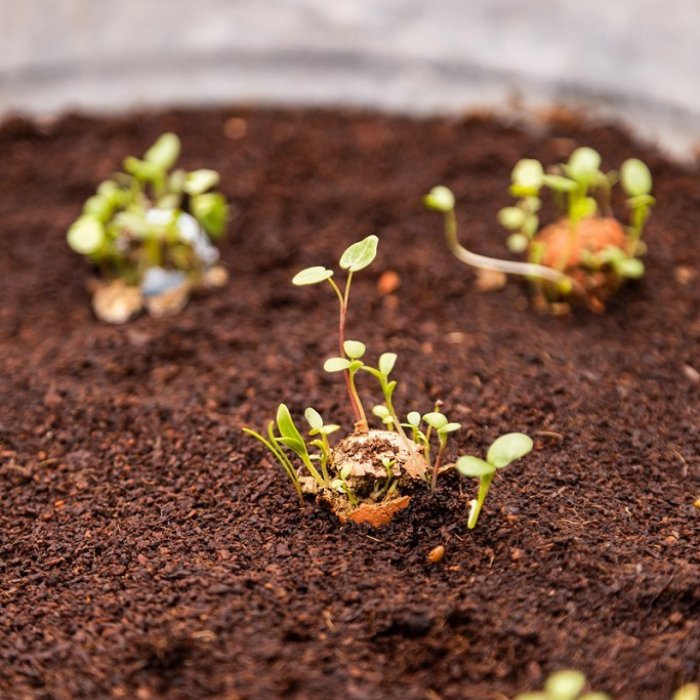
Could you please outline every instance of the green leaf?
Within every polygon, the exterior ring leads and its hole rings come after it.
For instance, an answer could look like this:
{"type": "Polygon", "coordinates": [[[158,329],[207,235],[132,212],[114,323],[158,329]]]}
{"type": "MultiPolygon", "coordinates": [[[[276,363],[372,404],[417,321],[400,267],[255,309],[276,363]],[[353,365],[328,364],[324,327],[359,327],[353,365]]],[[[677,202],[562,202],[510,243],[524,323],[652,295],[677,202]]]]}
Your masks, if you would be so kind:
{"type": "Polygon", "coordinates": [[[298,440],[292,437],[278,437],[277,441],[292,450],[298,455],[303,455],[307,454],[306,446],[303,440],[298,440]]]}
{"type": "Polygon", "coordinates": [[[326,280],[333,276],[333,271],[322,266],[315,266],[313,267],[305,268],[295,275],[291,283],[298,286],[310,285],[317,284],[326,280]]]}
{"type": "Polygon", "coordinates": [[[148,162],[163,171],[169,170],[174,165],[178,158],[180,153],[180,141],[176,134],[169,132],[161,135],[155,143],[148,150],[144,156],[144,161],[148,162]]]}
{"type": "Polygon", "coordinates": [[[594,216],[598,210],[598,206],[596,200],[591,197],[583,197],[574,202],[570,214],[573,219],[577,221],[594,216]]]}
{"type": "Polygon", "coordinates": [[[312,407],[307,407],[304,414],[308,424],[312,429],[319,430],[323,427],[324,423],[322,418],[320,414],[312,407]]]}
{"type": "Polygon", "coordinates": [[[644,207],[649,207],[655,204],[655,199],[653,196],[646,194],[631,196],[627,201],[627,206],[633,209],[644,207]]]}
{"type": "Polygon", "coordinates": [[[379,358],[378,365],[379,371],[386,376],[390,374],[394,367],[395,363],[397,359],[397,354],[388,352],[382,354],[379,358]]]}
{"type": "Polygon", "coordinates": [[[105,231],[101,222],[92,216],[82,216],[72,224],[67,234],[67,241],[70,247],[76,252],[85,255],[89,255],[94,253],[100,248],[104,241],[105,237],[105,231]]]}
{"type": "Polygon", "coordinates": [[[427,208],[442,212],[448,212],[453,210],[455,205],[455,199],[453,194],[450,189],[444,186],[436,186],[428,194],[423,197],[423,203],[427,208]]]}
{"type": "Polygon", "coordinates": [[[644,162],[636,158],[632,158],[624,161],[621,167],[621,184],[626,193],[632,196],[645,195],[650,194],[652,187],[652,177],[648,168],[644,162]]]}
{"type": "Polygon", "coordinates": [[[531,194],[536,194],[543,184],[544,172],[541,163],[534,159],[522,159],[515,164],[511,175],[513,184],[524,191],[531,194]]]}
{"type": "Polygon", "coordinates": [[[219,193],[207,193],[197,195],[191,198],[190,202],[192,213],[208,233],[213,237],[218,237],[224,232],[228,218],[228,205],[224,196],[219,193]]]}
{"type": "Polygon", "coordinates": [[[343,344],[343,349],[345,353],[351,360],[355,360],[361,358],[365,354],[366,350],[365,344],[359,341],[351,340],[346,340],[343,344]]]}
{"type": "Polygon", "coordinates": [[[587,184],[594,180],[599,171],[601,163],[601,157],[594,149],[587,147],[579,147],[570,156],[565,168],[568,175],[579,183],[587,184]]]}
{"type": "Polygon", "coordinates": [[[376,235],[370,235],[364,239],[348,247],[342,255],[339,264],[341,268],[351,272],[355,272],[365,268],[375,259],[377,250],[378,238],[376,235]]]}
{"type": "Polygon", "coordinates": [[[636,258],[630,257],[626,257],[626,258],[614,261],[613,264],[616,273],[622,277],[630,279],[638,279],[644,276],[645,272],[645,267],[642,261],[636,258]]]}
{"type": "Polygon", "coordinates": [[[412,426],[418,428],[422,419],[420,415],[417,411],[413,411],[407,414],[407,422],[412,426]]]}
{"type": "Polygon", "coordinates": [[[277,426],[281,436],[281,440],[286,440],[285,444],[298,452],[297,446],[294,446],[290,443],[301,443],[299,449],[306,452],[305,443],[302,436],[296,427],[289,411],[285,404],[280,404],[277,411],[276,420],[277,426]]]}
{"type": "Polygon", "coordinates": [[[443,435],[459,430],[461,428],[461,424],[453,422],[451,422],[438,429],[438,434],[443,435]]]}
{"type": "Polygon", "coordinates": [[[501,436],[493,442],[488,451],[486,460],[491,464],[497,468],[502,468],[507,466],[514,461],[529,453],[533,448],[533,442],[530,437],[522,433],[511,433],[501,436]]]}
{"type": "Polygon", "coordinates": [[[372,409],[372,414],[382,419],[390,416],[390,412],[386,406],[379,404],[381,405],[375,405],[372,409]]]}
{"type": "Polygon", "coordinates": [[[584,674],[578,671],[568,670],[563,670],[554,673],[549,676],[545,682],[544,689],[551,700],[575,700],[586,685],[586,679],[584,674]]]}
{"type": "Polygon", "coordinates": [[[527,215],[521,208],[513,206],[509,206],[501,209],[498,213],[498,220],[501,225],[510,230],[518,230],[523,224],[527,215]]]}
{"type": "Polygon", "coordinates": [[[328,424],[320,428],[320,433],[325,435],[329,435],[339,430],[341,426],[336,424],[328,424]]]}
{"type": "Polygon", "coordinates": [[[347,358],[335,357],[327,360],[324,364],[324,370],[330,373],[344,371],[350,368],[352,364],[347,358]]]}
{"type": "Polygon", "coordinates": [[[551,174],[545,174],[543,180],[545,185],[554,190],[560,192],[569,192],[575,190],[577,187],[577,183],[567,177],[551,174]]]}
{"type": "Polygon", "coordinates": [[[113,204],[110,197],[97,194],[89,198],[85,203],[83,207],[83,213],[91,216],[99,220],[105,224],[113,212],[113,204]]]}
{"type": "Polygon", "coordinates": [[[423,420],[430,426],[435,430],[439,430],[443,427],[448,424],[448,419],[444,414],[437,412],[431,412],[423,415],[423,420]]]}
{"type": "Polygon", "coordinates": [[[531,238],[537,233],[539,226],[539,217],[534,214],[530,214],[527,218],[523,226],[523,233],[531,238]]]}
{"type": "Polygon", "coordinates": [[[128,156],[123,163],[125,171],[141,181],[151,181],[156,179],[162,175],[161,169],[157,166],[155,164],[140,160],[132,156],[128,156]]]}
{"type": "Polygon", "coordinates": [[[482,459],[472,456],[462,456],[457,460],[456,465],[457,470],[463,475],[469,477],[479,477],[486,476],[495,472],[495,467],[482,459]]]}
{"type": "Polygon", "coordinates": [[[680,687],[674,694],[672,700],[700,700],[700,684],[694,683],[689,683],[680,687]]]}
{"type": "Polygon", "coordinates": [[[217,185],[220,179],[219,175],[216,171],[209,169],[199,169],[186,174],[182,187],[185,192],[190,195],[198,195],[203,193],[217,185]]]}
{"type": "Polygon", "coordinates": [[[510,252],[518,254],[526,251],[529,245],[530,241],[528,237],[521,233],[514,233],[509,236],[506,241],[506,246],[510,252]]]}

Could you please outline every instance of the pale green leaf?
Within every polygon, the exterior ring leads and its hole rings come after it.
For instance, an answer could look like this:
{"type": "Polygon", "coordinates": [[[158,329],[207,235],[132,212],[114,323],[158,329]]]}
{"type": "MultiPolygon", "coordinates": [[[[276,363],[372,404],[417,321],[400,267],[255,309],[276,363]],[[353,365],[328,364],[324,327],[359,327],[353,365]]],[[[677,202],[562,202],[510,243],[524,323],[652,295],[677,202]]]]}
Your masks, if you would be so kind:
{"type": "Polygon", "coordinates": [[[444,414],[437,412],[431,412],[423,415],[423,419],[426,423],[434,429],[438,430],[448,424],[448,419],[444,414]]]}
{"type": "Polygon", "coordinates": [[[457,460],[456,465],[457,470],[463,475],[469,477],[480,477],[489,475],[495,473],[495,467],[484,460],[473,456],[462,456],[457,460]]]}
{"type": "Polygon", "coordinates": [[[530,242],[529,237],[521,233],[514,233],[509,236],[506,241],[506,246],[510,252],[518,254],[527,250],[530,242]]]}
{"type": "Polygon", "coordinates": [[[379,358],[378,365],[379,371],[386,376],[390,374],[394,367],[395,363],[397,359],[397,354],[388,352],[382,354],[379,358]]]}
{"type": "Polygon", "coordinates": [[[501,225],[510,230],[518,230],[523,224],[527,215],[521,208],[513,206],[509,206],[501,209],[498,213],[498,220],[501,225]]]}
{"type": "Polygon", "coordinates": [[[444,186],[436,186],[428,194],[423,197],[423,202],[426,207],[437,211],[446,212],[453,211],[455,204],[455,199],[453,194],[450,189],[444,186]]]}
{"type": "Polygon", "coordinates": [[[592,181],[599,172],[601,161],[601,157],[594,149],[587,147],[579,147],[571,155],[568,162],[565,167],[568,176],[581,183],[588,183],[592,181]]]}
{"type": "Polygon", "coordinates": [[[543,183],[544,172],[541,163],[534,159],[522,159],[515,164],[511,175],[513,184],[529,193],[535,193],[539,190],[543,183]]]}
{"type": "Polygon", "coordinates": [[[443,435],[457,431],[461,428],[461,424],[453,422],[450,422],[438,429],[438,434],[443,435]]]}
{"type": "Polygon", "coordinates": [[[375,259],[378,242],[378,237],[375,235],[371,235],[352,245],[345,250],[341,257],[339,264],[341,268],[351,272],[355,272],[365,268],[375,259]]]}
{"type": "Polygon", "coordinates": [[[550,174],[544,174],[543,181],[545,185],[554,190],[560,192],[569,192],[575,190],[577,187],[577,183],[569,178],[560,175],[550,174]]]}
{"type": "Polygon", "coordinates": [[[586,679],[584,674],[578,671],[570,670],[563,670],[551,674],[546,680],[544,685],[544,689],[551,700],[575,700],[584,688],[586,684],[586,679]]]}
{"type": "Polygon", "coordinates": [[[292,284],[299,286],[318,284],[332,277],[334,273],[329,269],[322,266],[313,266],[305,269],[296,274],[292,280],[292,284]]]}
{"type": "Polygon", "coordinates": [[[372,409],[372,414],[382,419],[387,418],[385,417],[390,416],[390,412],[386,406],[379,404],[381,405],[375,405],[372,409]]]}
{"type": "Polygon", "coordinates": [[[161,135],[155,143],[148,150],[144,156],[144,161],[149,163],[164,171],[169,169],[174,165],[178,158],[180,153],[180,141],[176,134],[169,132],[161,135]]]}
{"type": "Polygon", "coordinates": [[[631,158],[624,161],[621,167],[621,184],[626,193],[632,196],[647,195],[651,192],[652,186],[652,177],[648,168],[644,162],[635,158],[631,158]]]}
{"type": "Polygon", "coordinates": [[[186,174],[184,180],[182,187],[185,192],[190,195],[198,195],[203,193],[217,185],[220,179],[219,175],[216,171],[209,169],[199,169],[186,174]]]}
{"type": "Polygon", "coordinates": [[[622,277],[630,279],[638,279],[644,276],[645,272],[645,267],[642,261],[636,258],[630,257],[614,261],[614,268],[616,273],[622,277]]]}
{"type": "Polygon", "coordinates": [[[343,344],[343,349],[345,353],[350,359],[355,360],[361,358],[365,354],[366,350],[365,344],[360,341],[350,340],[346,340],[343,344]]]}
{"type": "Polygon", "coordinates": [[[407,422],[412,426],[418,428],[422,419],[420,415],[417,411],[413,411],[407,414],[407,422]]]}
{"type": "Polygon", "coordinates": [[[70,247],[75,251],[84,255],[89,255],[94,253],[100,248],[104,241],[105,237],[105,233],[104,228],[101,222],[95,218],[90,216],[83,216],[73,223],[67,234],[67,240],[70,247]]]}
{"type": "Polygon", "coordinates": [[[308,424],[313,429],[318,430],[322,428],[324,424],[323,420],[320,414],[312,407],[307,407],[304,414],[308,424]]]}
{"type": "Polygon", "coordinates": [[[335,357],[327,360],[324,364],[324,370],[330,373],[335,372],[344,371],[350,368],[352,364],[347,358],[335,357]]]}
{"type": "Polygon", "coordinates": [[[190,203],[192,213],[199,222],[212,237],[218,237],[224,232],[228,218],[228,205],[224,196],[220,193],[207,193],[197,195],[191,198],[190,203]]]}
{"type": "Polygon", "coordinates": [[[487,454],[487,461],[497,468],[502,468],[529,453],[533,448],[533,442],[531,438],[525,434],[516,432],[503,435],[494,441],[490,447],[487,454]]]}

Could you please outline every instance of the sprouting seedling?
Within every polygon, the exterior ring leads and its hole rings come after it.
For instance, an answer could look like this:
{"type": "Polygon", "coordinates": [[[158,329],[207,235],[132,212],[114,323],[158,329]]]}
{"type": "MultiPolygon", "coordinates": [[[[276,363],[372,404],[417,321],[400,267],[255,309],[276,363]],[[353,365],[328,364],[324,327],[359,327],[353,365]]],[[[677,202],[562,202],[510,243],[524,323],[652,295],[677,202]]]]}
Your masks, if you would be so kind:
{"type": "Polygon", "coordinates": [[[610,700],[610,696],[605,693],[592,691],[584,692],[587,684],[586,676],[578,670],[562,670],[550,674],[546,680],[542,691],[532,691],[519,694],[514,700],[610,700]]]}
{"type": "Polygon", "coordinates": [[[533,440],[523,433],[510,433],[500,437],[493,442],[487,453],[486,460],[473,456],[462,456],[457,460],[456,468],[463,476],[479,478],[479,489],[477,499],[471,501],[471,506],[468,521],[468,528],[473,529],[476,525],[485,500],[497,470],[502,469],[529,453],[533,448],[533,440]]]}
{"type": "Polygon", "coordinates": [[[116,276],[131,284],[140,283],[149,267],[162,267],[195,275],[215,262],[219,253],[210,241],[223,235],[228,219],[229,207],[223,194],[211,191],[219,182],[219,173],[209,169],[187,171],[175,168],[181,149],[180,139],[173,133],[165,133],[149,148],[141,159],[129,155],[123,162],[124,171],[101,183],[96,193],[85,202],[82,214],[71,226],[67,234],[68,245],[75,251],[86,256],[98,267],[105,278],[116,276]]]}
{"type": "MultiPolygon", "coordinates": [[[[460,429],[461,425],[459,423],[449,422],[447,416],[440,412],[434,411],[423,416],[423,420],[427,423],[430,429],[434,430],[438,438],[439,446],[438,451],[432,468],[431,487],[432,491],[436,488],[437,480],[444,452],[446,448],[449,434],[460,429]]],[[[426,438],[426,442],[429,442],[429,434],[426,438]]]]}
{"type": "MultiPolygon", "coordinates": [[[[339,262],[340,268],[347,271],[345,285],[342,291],[333,279],[334,271],[322,266],[316,266],[304,269],[293,278],[292,283],[298,286],[319,284],[327,280],[338,298],[339,306],[338,343],[340,358],[347,361],[347,366],[339,366],[346,363],[332,363],[328,371],[344,371],[348,396],[357,432],[367,432],[368,428],[366,415],[361,401],[353,382],[354,373],[351,377],[351,366],[359,360],[350,358],[347,354],[345,338],[345,330],[350,290],[354,273],[363,269],[372,263],[376,256],[378,240],[377,236],[371,235],[348,247],[342,255],[339,262]]],[[[359,345],[349,345],[350,348],[359,349],[359,345]]]]}
{"type": "MultiPolygon", "coordinates": [[[[458,227],[455,212],[455,199],[453,193],[446,186],[436,186],[422,199],[426,207],[444,214],[445,234],[448,246],[453,254],[461,261],[473,267],[549,281],[565,292],[577,288],[577,282],[564,273],[540,264],[515,261],[508,261],[477,254],[460,244],[458,237],[458,227]]],[[[536,221],[530,217],[531,222],[536,221]]]]}
{"type": "Polygon", "coordinates": [[[319,414],[312,409],[307,409],[306,417],[311,427],[311,434],[321,437],[311,442],[311,446],[318,447],[321,453],[313,456],[309,451],[309,447],[294,422],[286,405],[281,403],[277,411],[276,420],[269,423],[266,437],[248,428],[243,428],[243,431],[260,441],[275,457],[291,480],[301,501],[302,491],[299,474],[286,453],[285,448],[293,452],[299,458],[309,474],[321,488],[329,487],[331,482],[327,467],[330,457],[330,451],[326,437],[338,427],[334,425],[325,425],[319,414]],[[320,462],[320,472],[315,465],[315,461],[320,462]]]}

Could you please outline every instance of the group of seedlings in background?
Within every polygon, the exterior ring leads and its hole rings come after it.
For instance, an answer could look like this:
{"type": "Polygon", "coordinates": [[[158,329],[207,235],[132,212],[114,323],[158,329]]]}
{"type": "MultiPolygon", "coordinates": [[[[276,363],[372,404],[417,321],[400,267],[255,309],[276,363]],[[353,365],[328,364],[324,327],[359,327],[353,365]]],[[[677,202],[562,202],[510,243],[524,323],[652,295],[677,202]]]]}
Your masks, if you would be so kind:
{"type": "MultiPolygon", "coordinates": [[[[397,354],[385,352],[380,355],[375,366],[365,361],[367,349],[363,342],[346,338],[345,329],[353,275],[371,264],[376,255],[378,238],[370,236],[348,248],[340,258],[339,267],[347,272],[344,286],[336,284],[334,271],[322,266],[306,267],[291,280],[297,286],[315,285],[327,282],[338,299],[339,309],[338,334],[338,355],[325,361],[324,370],[330,373],[343,373],[349,404],[354,420],[354,431],[331,448],[329,436],[341,429],[337,422],[327,423],[315,408],[307,408],[304,415],[308,426],[308,437],[304,437],[284,403],[279,406],[275,420],[270,422],[264,435],[247,428],[245,432],[259,440],[281,465],[302,501],[304,493],[311,493],[329,504],[340,518],[377,526],[384,524],[409,504],[416,485],[422,483],[435,490],[439,474],[451,466],[443,464],[449,436],[462,427],[443,414],[440,402],[424,415],[412,410],[402,419],[395,406],[393,397],[398,383],[391,375],[397,360],[397,354]],[[366,411],[358,387],[358,378],[363,375],[376,379],[382,399],[370,412],[382,423],[382,429],[370,429],[366,411]]],[[[474,527],[496,471],[531,451],[533,440],[521,433],[510,433],[497,439],[489,449],[486,460],[471,456],[461,457],[457,463],[457,470],[466,476],[480,478],[479,496],[472,503],[468,526],[474,527]]]]}
{"type": "Polygon", "coordinates": [[[88,257],[100,275],[93,289],[93,306],[98,317],[110,323],[124,323],[144,308],[155,317],[179,312],[186,303],[193,288],[221,287],[226,281],[226,270],[217,264],[219,252],[212,241],[224,235],[229,213],[228,203],[222,194],[213,190],[219,182],[219,173],[209,169],[187,171],[174,168],[180,154],[180,140],[174,133],[164,133],[141,158],[127,157],[123,163],[124,170],[99,185],[97,192],[85,202],[82,214],[69,229],[67,239],[72,249],[88,257]]]}
{"type": "MultiPolygon", "coordinates": [[[[542,690],[525,692],[516,696],[514,700],[612,700],[611,696],[604,692],[587,690],[588,684],[586,677],[582,672],[575,670],[561,670],[550,674],[546,679],[542,690]]],[[[693,683],[682,685],[674,694],[671,700],[700,700],[700,685],[693,683]]]]}
{"type": "Polygon", "coordinates": [[[477,268],[528,277],[535,290],[536,304],[555,311],[564,308],[561,303],[577,297],[583,299],[594,311],[602,311],[606,301],[614,295],[625,280],[644,276],[644,266],[640,258],[646,250],[642,235],[654,199],[651,194],[652,179],[648,168],[640,159],[632,158],[624,161],[619,171],[601,171],[601,156],[592,148],[582,147],[573,151],[567,162],[546,170],[538,160],[522,159],[513,168],[510,194],[517,198],[516,204],[500,209],[498,221],[511,232],[506,242],[510,252],[527,256],[527,262],[500,260],[476,254],[459,243],[455,207],[455,199],[451,191],[443,186],[435,187],[424,199],[425,205],[444,214],[446,240],[457,259],[477,268]],[[624,227],[616,218],[612,208],[613,187],[619,182],[624,192],[630,221],[624,227]],[[542,227],[539,216],[544,191],[551,193],[559,215],[554,222],[542,227]]]}

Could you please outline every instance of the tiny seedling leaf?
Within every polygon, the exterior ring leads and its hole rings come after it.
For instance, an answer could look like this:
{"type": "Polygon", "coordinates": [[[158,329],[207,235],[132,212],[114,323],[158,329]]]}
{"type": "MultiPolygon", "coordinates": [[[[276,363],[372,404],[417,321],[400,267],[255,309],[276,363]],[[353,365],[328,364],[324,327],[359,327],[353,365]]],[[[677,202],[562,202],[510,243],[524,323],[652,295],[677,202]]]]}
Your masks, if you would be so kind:
{"type": "Polygon", "coordinates": [[[463,475],[469,477],[480,477],[489,475],[495,473],[495,467],[491,464],[482,459],[472,456],[462,456],[457,460],[456,465],[457,470],[463,475]]]}
{"type": "Polygon", "coordinates": [[[578,671],[570,670],[564,670],[553,673],[545,680],[544,688],[550,700],[575,700],[586,685],[586,679],[584,674],[578,671]]]}
{"type": "Polygon", "coordinates": [[[70,228],[67,234],[67,240],[70,247],[75,251],[84,255],[89,255],[96,252],[103,243],[105,234],[103,225],[100,221],[91,216],[83,216],[76,221],[70,228]]]}
{"type": "Polygon", "coordinates": [[[379,359],[378,364],[379,371],[386,376],[390,374],[394,367],[395,363],[397,359],[397,354],[388,352],[382,354],[379,359]]]}
{"type": "Polygon", "coordinates": [[[450,189],[444,186],[436,186],[428,194],[423,197],[423,203],[428,208],[445,213],[453,210],[455,205],[455,199],[453,194],[450,189]]]}
{"type": "Polygon", "coordinates": [[[651,192],[652,186],[652,179],[651,174],[646,164],[640,160],[635,158],[631,158],[624,161],[621,167],[621,184],[626,193],[632,196],[647,195],[651,192]]]}
{"type": "Polygon", "coordinates": [[[389,409],[385,406],[380,404],[381,405],[375,405],[372,409],[372,413],[376,416],[383,419],[390,415],[389,409]]]}
{"type": "Polygon", "coordinates": [[[324,426],[323,420],[320,414],[312,407],[308,407],[305,411],[304,415],[310,427],[315,430],[319,430],[324,426]]]}
{"type": "Polygon", "coordinates": [[[569,192],[575,190],[577,186],[576,182],[564,176],[551,174],[545,174],[543,180],[545,185],[554,190],[560,192],[569,192]]]}
{"type": "Polygon", "coordinates": [[[536,193],[543,184],[544,171],[540,162],[533,159],[521,159],[514,167],[511,177],[514,185],[523,190],[536,193]]]}
{"type": "Polygon", "coordinates": [[[218,184],[219,180],[219,175],[216,171],[209,169],[201,169],[187,173],[184,179],[183,190],[190,195],[200,195],[218,184]]]}
{"type": "Polygon", "coordinates": [[[614,268],[618,275],[630,279],[638,279],[644,276],[645,270],[643,262],[636,258],[628,257],[614,262],[614,268]]]}
{"type": "Polygon", "coordinates": [[[355,272],[365,268],[373,261],[376,255],[378,240],[377,235],[370,235],[364,239],[348,247],[342,255],[339,264],[341,268],[351,272],[355,272]]]}
{"type": "Polygon", "coordinates": [[[511,433],[501,436],[493,442],[488,451],[486,460],[496,468],[502,468],[507,466],[514,461],[529,453],[533,448],[533,442],[530,437],[522,433],[511,433]]]}
{"type": "Polygon", "coordinates": [[[421,420],[421,416],[417,411],[413,411],[407,414],[407,419],[408,423],[412,426],[417,428],[420,424],[421,420]]]}
{"type": "MultiPolygon", "coordinates": [[[[301,443],[301,449],[305,450],[305,444],[301,434],[296,427],[289,411],[285,404],[280,404],[277,412],[276,419],[277,427],[280,433],[282,440],[293,441],[296,443],[301,443]]],[[[296,448],[286,442],[284,443],[296,451],[296,448]]]]}
{"type": "Polygon", "coordinates": [[[180,141],[176,134],[169,132],[161,135],[155,143],[148,150],[144,156],[144,161],[155,166],[164,171],[169,169],[174,165],[178,158],[180,153],[180,141]]]}
{"type": "Polygon", "coordinates": [[[324,370],[329,373],[343,371],[349,369],[351,366],[351,361],[346,358],[335,357],[327,360],[324,364],[324,370]]]}
{"type": "Polygon", "coordinates": [[[313,266],[302,270],[293,277],[292,284],[299,286],[310,285],[317,284],[326,280],[333,276],[333,271],[323,266],[313,266]]]}
{"type": "Polygon", "coordinates": [[[220,236],[224,231],[228,218],[228,205],[224,196],[220,193],[203,193],[195,196],[191,198],[191,205],[192,213],[209,234],[214,237],[220,236]]]}
{"type": "Polygon", "coordinates": [[[567,174],[578,182],[585,183],[591,182],[599,171],[601,161],[601,157],[594,149],[587,147],[580,147],[573,151],[566,166],[566,170],[567,174]]]}
{"type": "Polygon", "coordinates": [[[320,433],[327,436],[339,430],[341,426],[336,424],[329,424],[324,426],[320,429],[320,433]]]}
{"type": "Polygon", "coordinates": [[[443,435],[459,430],[461,428],[461,424],[452,422],[445,425],[438,429],[438,434],[443,435]]]}
{"type": "Polygon", "coordinates": [[[423,418],[424,421],[435,430],[439,430],[448,424],[448,419],[444,414],[436,412],[432,412],[424,415],[423,418]]]}
{"type": "Polygon", "coordinates": [[[498,220],[501,225],[510,230],[518,230],[523,224],[527,215],[521,208],[513,206],[509,206],[501,209],[498,214],[498,220]]]}
{"type": "Polygon", "coordinates": [[[351,340],[346,340],[343,344],[343,349],[345,353],[351,360],[355,360],[361,358],[365,354],[366,350],[365,344],[359,341],[351,340]]]}
{"type": "Polygon", "coordinates": [[[521,233],[514,233],[507,238],[506,243],[508,250],[514,253],[522,253],[529,247],[529,237],[521,233]]]}

